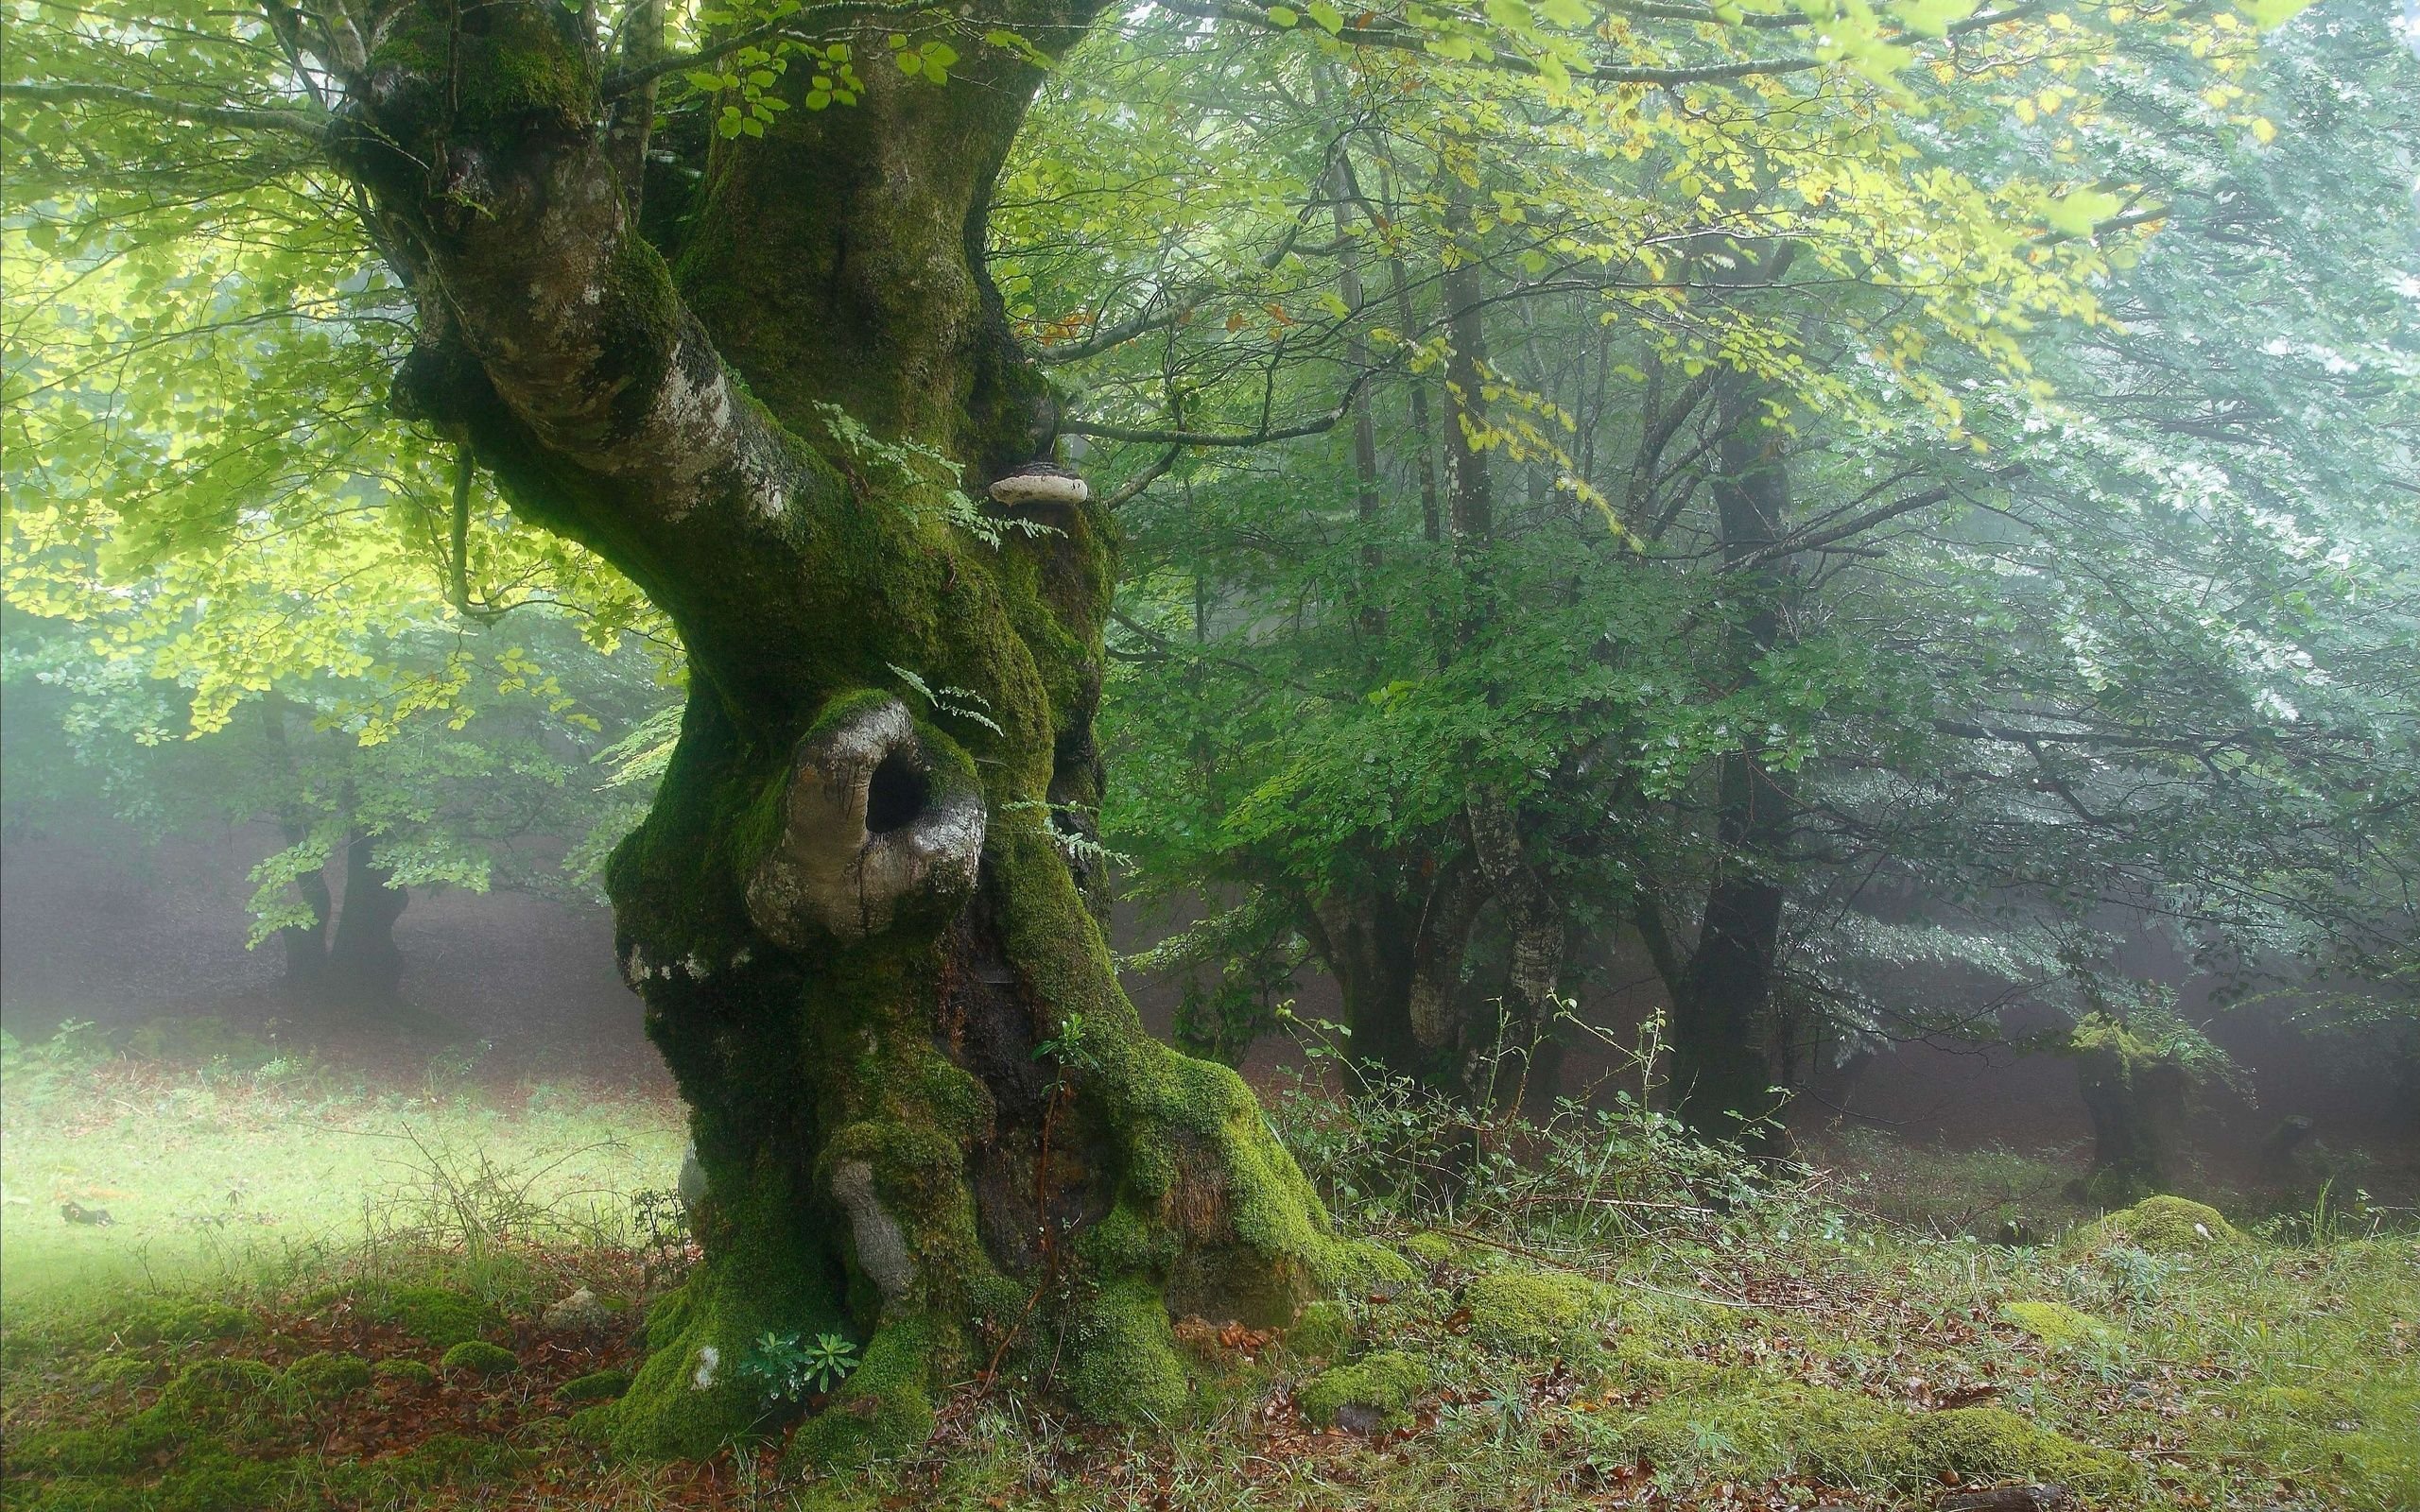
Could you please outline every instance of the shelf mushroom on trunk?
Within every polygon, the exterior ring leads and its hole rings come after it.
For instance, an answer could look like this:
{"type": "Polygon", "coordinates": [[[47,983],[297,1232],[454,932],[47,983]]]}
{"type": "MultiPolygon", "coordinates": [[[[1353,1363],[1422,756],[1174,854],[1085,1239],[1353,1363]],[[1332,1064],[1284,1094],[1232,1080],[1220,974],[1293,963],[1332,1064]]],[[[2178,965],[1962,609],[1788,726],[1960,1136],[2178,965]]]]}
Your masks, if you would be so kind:
{"type": "Polygon", "coordinates": [[[1005,509],[1037,514],[1073,509],[1087,502],[1091,494],[1087,484],[1080,476],[1047,461],[1036,461],[1015,468],[992,483],[988,491],[992,500],[1005,509]]]}

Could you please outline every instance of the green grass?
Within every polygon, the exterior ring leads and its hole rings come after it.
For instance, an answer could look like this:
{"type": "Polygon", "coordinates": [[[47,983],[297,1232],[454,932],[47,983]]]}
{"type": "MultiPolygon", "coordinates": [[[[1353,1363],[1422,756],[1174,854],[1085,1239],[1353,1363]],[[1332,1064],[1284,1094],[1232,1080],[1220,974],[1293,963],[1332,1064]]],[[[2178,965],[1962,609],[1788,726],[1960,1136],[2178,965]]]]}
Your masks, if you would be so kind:
{"type": "Polygon", "coordinates": [[[0,1308],[11,1314],[76,1304],[78,1297],[136,1287],[243,1286],[265,1274],[320,1264],[325,1257],[461,1220],[448,1206],[475,1196],[491,1219],[541,1221],[558,1235],[614,1240],[631,1221],[631,1193],[671,1186],[686,1133],[672,1101],[592,1087],[527,1086],[504,1094],[439,1074],[409,1089],[372,1089],[289,1060],[240,1072],[220,1058],[199,1066],[80,1053],[55,1063],[15,1064],[5,1085],[6,1138],[0,1142],[0,1308]],[[68,1224],[60,1212],[63,1202],[108,1211],[109,1226],[68,1224]]]}
{"type": "MultiPolygon", "coordinates": [[[[627,1323],[569,1342],[538,1327],[544,1305],[583,1285],[633,1322],[680,1254],[641,1245],[630,1194],[668,1184],[681,1143],[675,1108],[594,1090],[362,1089],[323,1075],[85,1059],[32,1082],[21,1061],[4,1112],[8,1221],[0,1227],[2,1504],[33,1512],[331,1512],[337,1508],[942,1508],[989,1512],[1084,1508],[1495,1509],[1512,1507],[1926,1508],[1946,1486],[2057,1479],[2100,1508],[2402,1512],[2420,1505],[2420,1247],[2406,1234],[2284,1245],[2256,1227],[2243,1243],[2153,1255],[2081,1222],[2035,1246],[1994,1246],[1841,1205],[1831,1177],[1690,1204],[1634,1142],[1616,1174],[1583,1143],[1568,1151],[1652,1220],[1619,1230],[1520,1181],[1453,1214],[1360,1214],[1424,1279],[1393,1293],[1335,1297],[1284,1338],[1187,1326],[1188,1405],[1163,1427],[1112,1431],[1074,1422],[1056,1400],[964,1387],[942,1400],[933,1440],[860,1476],[814,1482],[783,1477],[778,1441],[694,1467],[617,1465],[584,1444],[575,1417],[626,1385],[637,1350],[627,1323]],[[86,1229],[57,1221],[57,1199],[108,1206],[117,1224],[86,1229]]],[[[1858,1152],[1892,1192],[1974,1202],[1973,1164],[1878,1143],[1858,1152]]],[[[1996,1165],[1996,1193],[2040,1185],[2018,1160],[1996,1165]]],[[[1685,1181],[1716,1180],[1720,1161],[1700,1161],[1685,1181]]]]}

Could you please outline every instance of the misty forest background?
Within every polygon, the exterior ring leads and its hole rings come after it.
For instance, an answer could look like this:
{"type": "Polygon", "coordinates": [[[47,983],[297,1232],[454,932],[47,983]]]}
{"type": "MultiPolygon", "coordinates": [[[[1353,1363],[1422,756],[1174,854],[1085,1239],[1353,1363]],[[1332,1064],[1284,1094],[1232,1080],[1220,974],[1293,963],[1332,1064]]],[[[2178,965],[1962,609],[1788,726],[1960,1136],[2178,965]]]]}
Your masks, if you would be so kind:
{"type": "MultiPolygon", "coordinates": [[[[1803,60],[1794,9],[1564,0],[1394,13],[1171,1],[1122,10],[1050,69],[990,203],[990,265],[1012,328],[1059,396],[1059,448],[1120,537],[1096,730],[1104,784],[1042,806],[1151,1034],[1241,1070],[1338,1219],[1382,1236],[1429,1233],[1437,1349],[1465,1349],[1478,1284],[1514,1256],[1615,1272],[1661,1246],[1720,1307],[1817,1307],[1743,1280],[1846,1225],[1892,1234],[1893,1286],[1950,1285],[1945,1253],[2034,1256],[2156,1194],[2204,1200],[2306,1269],[2372,1265],[2408,1300],[2420,1167],[2420,25],[2374,0],[2176,7],[1896,5],[1803,60]],[[1555,1198],[1616,1145],[1653,1170],[1579,1238],[1555,1198]],[[1589,65],[1570,36],[1639,51],[1668,31],[1680,71],[1589,65]]],[[[319,158],[279,27],[176,5],[135,17],[27,2],[8,15],[5,607],[0,609],[0,973],[10,1328],[309,1234],[434,1246],[523,1356],[538,1308],[579,1283],[640,1306],[678,1277],[683,1111],[617,954],[602,877],[672,760],[690,673],[671,620],[602,559],[516,517],[465,434],[398,413],[389,390],[414,340],[411,295],[319,158]],[[588,1268],[461,1269],[488,1239],[562,1251],[568,1194],[618,1213],[588,1268]],[[476,1198],[493,1228],[426,1217],[476,1198]]],[[[966,55],[1020,42],[912,27],[871,52],[785,38],[782,8],[660,9],[586,17],[648,111],[632,209],[650,240],[677,246],[704,169],[799,112],[850,110],[872,69],[951,90],[966,55]],[[759,43],[657,60],[764,23],[759,43]]],[[[1361,1371],[1308,1420],[1546,1456],[1588,1372],[1564,1324],[1504,1323],[1486,1360],[1387,1383],[1377,1297],[1348,1297],[1361,1371]]],[[[2329,1441],[2246,1440],[2177,1481],[2059,1461],[2109,1505],[2392,1505],[2411,1486],[2409,1392],[2273,1408],[2329,1441]]],[[[1674,1382],[1656,1375],[1597,1495],[1921,1497],[2034,1472],[2022,1454],[1858,1477],[1706,1408],[1646,1430],[1674,1382]]],[[[2219,1309],[2196,1280],[2133,1281],[2000,1331],[2076,1374],[2027,1406],[2081,1433],[2132,1376],[2086,1314],[2219,1309]]],[[[186,1505],[174,1454],[132,1470],[47,1448],[9,1471],[16,1505],[186,1505]]],[[[833,428],[990,551],[1024,527],[920,443],[881,438],[833,428]]],[[[1167,1465],[1109,1470],[1089,1439],[1001,1473],[1006,1496],[1168,1496],[1167,1465]]],[[[896,665],[892,692],[942,728],[997,730],[985,693],[896,665]]],[[[330,1505],[475,1503],[458,1466],[424,1482],[314,1483],[330,1505]]],[[[700,1482],[648,1482],[631,1506],[767,1495],[744,1452],[700,1482]]],[[[1319,1498],[1443,1495],[1408,1468],[1326,1484],[1319,1498]]],[[[76,1420],[57,1381],[9,1406],[19,1427],[76,1420]]],[[[444,1398],[466,1442],[521,1427],[444,1398]]],[[[813,1415],[839,1366],[767,1401],[813,1415]]],[[[2420,1341],[2372,1319],[2388,1380],[2420,1341]]],[[[1925,1409],[2012,1400],[1930,1383],[1925,1409]]],[[[581,1364],[636,1368],[619,1337],[581,1364]]]]}

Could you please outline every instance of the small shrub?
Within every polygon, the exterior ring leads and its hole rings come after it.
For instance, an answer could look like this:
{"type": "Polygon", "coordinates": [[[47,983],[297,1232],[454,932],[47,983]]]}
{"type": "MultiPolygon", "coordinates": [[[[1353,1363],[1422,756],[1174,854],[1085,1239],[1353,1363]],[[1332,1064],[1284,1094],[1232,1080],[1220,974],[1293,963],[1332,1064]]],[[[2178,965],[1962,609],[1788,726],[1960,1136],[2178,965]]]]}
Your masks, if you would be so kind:
{"type": "Polygon", "coordinates": [[[857,1366],[856,1345],[842,1334],[824,1332],[808,1341],[796,1334],[783,1335],[766,1332],[757,1339],[738,1368],[740,1376],[757,1385],[768,1407],[798,1401],[812,1393],[828,1391],[840,1384],[857,1366]]]}

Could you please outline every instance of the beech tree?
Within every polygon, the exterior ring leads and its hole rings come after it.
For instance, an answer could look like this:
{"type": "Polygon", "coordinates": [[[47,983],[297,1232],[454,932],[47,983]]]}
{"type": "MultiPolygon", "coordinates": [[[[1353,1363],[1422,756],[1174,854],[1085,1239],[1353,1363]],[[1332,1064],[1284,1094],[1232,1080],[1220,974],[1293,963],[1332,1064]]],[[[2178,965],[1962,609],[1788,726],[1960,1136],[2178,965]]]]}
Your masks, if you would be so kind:
{"type": "MultiPolygon", "coordinates": [[[[921,1437],[935,1386],[1023,1367],[1102,1419],[1169,1418],[1188,1401],[1172,1314],[1282,1325],[1308,1296],[1401,1264],[1339,1237],[1239,1078],[1153,1041],[1120,991],[1087,897],[1089,824],[1104,782],[1093,732],[1115,559],[1109,502],[1066,470],[1069,433],[1175,451],[1280,440],[1264,386],[1256,422],[1227,428],[1236,395],[1203,416],[1070,415],[1009,320],[989,269],[992,199],[1038,85],[1096,23],[1092,0],[835,0],[667,15],[653,0],[616,12],[528,0],[338,3],[111,17],[43,9],[11,47],[18,193],[50,197],[26,236],[75,283],[132,260],[180,290],[170,248],[213,215],[247,215],[268,242],[320,240],[320,263],[252,269],[275,300],[320,301],[377,334],[333,352],[394,360],[393,399],[413,441],[489,478],[515,519],[623,574],[673,626],[690,659],[689,701],[653,809],[608,868],[623,966],[686,1100],[704,1178],[701,1268],[648,1321],[649,1359],[608,1430],[631,1452],[702,1453],[756,1422],[762,1406],[742,1367],[754,1339],[833,1330],[863,1341],[862,1365],[796,1441],[805,1458],[835,1461],[921,1437]]],[[[1517,208],[1477,199],[1454,130],[1529,119],[1574,142],[1603,123],[1627,153],[1668,128],[1706,159],[1678,182],[1691,206],[1713,199],[1726,132],[1782,131],[1804,110],[1841,161],[1815,200],[1863,184],[1878,216],[1907,158],[1887,119],[1904,64],[1957,78],[1962,47],[2097,50],[2109,30],[1935,0],[1802,8],[1491,3],[1480,11],[1413,5],[1353,15],[1312,5],[1165,6],[1178,60],[1221,30],[1305,33],[1322,55],[1407,60],[1468,94],[1439,146],[1447,328],[1399,360],[1443,369],[1453,527],[1474,562],[1492,554],[1484,454],[1511,433],[1493,421],[1468,246],[1517,208]]],[[[2049,220],[2082,236],[2121,201],[2068,174],[1981,185],[1922,178],[1945,211],[1923,226],[2022,285],[2029,261],[2008,225],[2049,220]]],[[[1520,869],[1509,799],[1469,795],[1480,867],[1520,869]]],[[[262,502],[225,488],[162,523],[207,541],[262,502]]],[[[1996,316],[1957,278],[1918,296],[1988,347],[1996,316]]],[[[1167,308],[1073,327],[1096,350],[1180,319],[1167,308]]],[[[2130,9],[2110,24],[2191,30],[2200,21],[2130,9]]],[[[128,354],[164,335],[118,314],[128,354]]],[[[217,290],[199,318],[246,320],[217,290]]],[[[68,289],[48,306],[100,319],[68,289]]],[[[1598,256],[1550,240],[1538,255],[1598,256]]]]}

